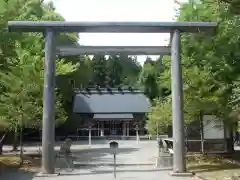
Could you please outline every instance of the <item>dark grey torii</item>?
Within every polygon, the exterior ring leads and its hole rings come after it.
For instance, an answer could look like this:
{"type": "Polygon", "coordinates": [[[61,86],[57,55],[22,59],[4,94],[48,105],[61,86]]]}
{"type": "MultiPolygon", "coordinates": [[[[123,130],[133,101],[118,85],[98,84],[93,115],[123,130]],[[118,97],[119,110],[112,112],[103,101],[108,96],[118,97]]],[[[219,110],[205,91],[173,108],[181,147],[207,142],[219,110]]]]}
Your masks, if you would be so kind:
{"type": "Polygon", "coordinates": [[[55,161],[54,156],[55,126],[54,99],[55,77],[55,71],[56,49],[55,41],[57,32],[66,32],[111,33],[171,33],[171,60],[172,68],[171,66],[172,84],[172,106],[173,140],[174,151],[173,160],[173,171],[176,173],[182,173],[186,172],[185,151],[184,144],[184,127],[183,104],[182,70],[181,68],[180,51],[180,32],[199,32],[199,30],[207,30],[217,28],[217,23],[213,22],[75,22],[53,21],[10,21],[8,24],[9,31],[32,32],[41,32],[45,33],[45,61],[44,66],[45,70],[44,79],[43,115],[42,148],[43,148],[42,167],[43,173],[49,174],[53,174],[55,161]]]}

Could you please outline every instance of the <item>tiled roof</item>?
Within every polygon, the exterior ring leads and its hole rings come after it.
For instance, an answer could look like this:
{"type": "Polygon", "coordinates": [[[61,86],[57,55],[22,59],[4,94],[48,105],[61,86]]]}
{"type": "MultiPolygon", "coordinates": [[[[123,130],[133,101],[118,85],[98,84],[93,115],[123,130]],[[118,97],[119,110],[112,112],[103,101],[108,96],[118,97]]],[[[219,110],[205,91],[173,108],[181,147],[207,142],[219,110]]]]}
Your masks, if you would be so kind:
{"type": "Polygon", "coordinates": [[[76,91],[76,94],[74,99],[74,103],[73,112],[78,113],[103,113],[107,114],[130,113],[128,114],[137,113],[146,113],[149,111],[150,103],[148,99],[144,94],[142,91],[130,89],[122,89],[120,90],[115,88],[115,89],[111,88],[113,89],[97,89],[99,90],[94,89],[82,90],[76,91]]]}

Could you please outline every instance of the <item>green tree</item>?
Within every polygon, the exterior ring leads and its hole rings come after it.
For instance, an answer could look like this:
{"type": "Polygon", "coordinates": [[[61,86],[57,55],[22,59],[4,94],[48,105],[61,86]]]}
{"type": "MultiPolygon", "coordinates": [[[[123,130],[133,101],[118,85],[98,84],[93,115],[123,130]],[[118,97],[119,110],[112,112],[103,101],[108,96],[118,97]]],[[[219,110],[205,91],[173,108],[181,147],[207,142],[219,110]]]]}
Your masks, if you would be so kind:
{"type": "Polygon", "coordinates": [[[128,86],[139,86],[138,81],[140,72],[141,72],[142,67],[138,61],[137,62],[137,57],[131,56],[133,57],[127,57],[129,58],[125,59],[124,58],[120,56],[120,61],[121,61],[123,65],[122,78],[122,84],[128,86]]]}
{"type": "Polygon", "coordinates": [[[141,72],[139,78],[140,84],[142,85],[144,89],[146,94],[151,101],[154,102],[153,100],[156,98],[162,97],[164,96],[163,92],[163,88],[161,82],[160,84],[159,77],[161,76],[162,72],[162,66],[163,66],[160,58],[155,61],[154,62],[151,58],[147,58],[144,64],[141,72]]]}
{"type": "Polygon", "coordinates": [[[118,86],[122,84],[122,79],[123,67],[123,63],[118,56],[109,56],[108,60],[107,61],[107,67],[108,77],[107,75],[108,79],[108,84],[110,87],[114,87],[118,86]]]}
{"type": "MultiPolygon", "coordinates": [[[[16,137],[20,129],[21,133],[24,127],[33,127],[40,128],[41,124],[41,120],[43,107],[42,107],[43,77],[44,74],[43,69],[43,63],[44,59],[39,56],[31,56],[29,51],[24,50],[20,48],[17,52],[18,56],[18,64],[10,67],[9,71],[0,74],[1,80],[1,85],[4,89],[4,92],[0,94],[0,108],[1,120],[8,125],[8,129],[14,129],[15,135],[16,137]]],[[[60,94],[57,93],[55,104],[56,117],[56,125],[63,123],[66,119],[66,114],[62,106],[62,102],[63,100],[60,94]]],[[[61,74],[68,73],[75,70],[76,67],[70,63],[66,64],[61,60],[58,60],[56,66],[57,74],[61,74]]],[[[20,132],[20,138],[23,136],[20,132]]]]}
{"type": "Polygon", "coordinates": [[[147,60],[144,65],[142,69],[142,71],[140,75],[140,84],[144,87],[144,91],[151,101],[157,97],[159,97],[159,85],[157,84],[158,72],[155,71],[154,62],[151,60],[147,59],[147,60]]]}
{"type": "MultiPolygon", "coordinates": [[[[45,4],[41,1],[37,0],[9,0],[0,2],[0,52],[1,86],[1,101],[2,107],[0,116],[3,117],[0,125],[7,128],[2,128],[2,130],[10,130],[22,127],[23,123],[29,125],[39,127],[41,123],[42,103],[43,70],[44,54],[44,47],[43,49],[44,42],[43,35],[38,33],[16,33],[8,32],[6,28],[7,22],[11,20],[31,20],[35,21],[42,20],[64,20],[61,16],[54,12],[54,7],[50,4],[45,4]],[[14,106],[10,105],[14,102],[14,106]]],[[[61,104],[66,100],[57,91],[56,108],[57,121],[62,121],[66,119],[66,114],[61,104]]],[[[74,65],[65,60],[59,60],[57,63],[58,72],[63,73],[70,73],[77,68],[77,64],[74,65]]],[[[61,34],[56,38],[60,41],[77,42],[77,34],[61,34]]],[[[1,138],[0,145],[2,147],[3,138],[1,138]]]]}
{"type": "MultiPolygon", "coordinates": [[[[200,112],[213,113],[222,118],[228,120],[228,116],[234,108],[230,102],[238,96],[237,91],[238,86],[237,82],[239,78],[239,61],[239,31],[239,16],[233,13],[229,4],[213,1],[205,1],[203,0],[199,2],[192,1],[188,3],[184,3],[180,4],[180,8],[177,16],[178,21],[214,21],[218,22],[218,26],[215,32],[206,31],[193,34],[188,33],[184,33],[181,38],[182,50],[181,59],[182,57],[184,97],[184,106],[185,122],[196,120],[200,112]]],[[[164,72],[159,79],[159,82],[169,89],[171,89],[170,72],[170,58],[165,57],[163,61],[164,65],[164,72]]]]}
{"type": "Polygon", "coordinates": [[[108,79],[109,80],[107,76],[108,75],[107,72],[107,61],[105,57],[106,56],[96,55],[98,56],[94,56],[92,60],[91,67],[92,65],[92,72],[93,70],[91,82],[93,85],[97,85],[101,87],[105,87],[108,83],[108,79]]]}
{"type": "Polygon", "coordinates": [[[168,124],[169,125],[171,125],[171,100],[168,96],[168,98],[162,99],[155,99],[154,105],[151,109],[151,110],[148,116],[149,120],[147,122],[147,128],[149,133],[153,135],[160,134],[166,132],[168,124]]]}

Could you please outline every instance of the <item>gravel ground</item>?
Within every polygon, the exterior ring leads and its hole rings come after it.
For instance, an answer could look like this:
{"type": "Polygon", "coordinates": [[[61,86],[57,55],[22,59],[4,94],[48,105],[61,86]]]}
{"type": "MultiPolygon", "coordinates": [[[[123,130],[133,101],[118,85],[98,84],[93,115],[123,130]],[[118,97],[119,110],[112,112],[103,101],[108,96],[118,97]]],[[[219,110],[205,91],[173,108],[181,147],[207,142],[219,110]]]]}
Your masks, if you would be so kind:
{"type": "MultiPolygon", "coordinates": [[[[92,141],[93,145],[88,149],[86,149],[86,142],[74,143],[72,150],[73,149],[74,154],[77,158],[75,162],[75,169],[72,171],[68,171],[65,167],[57,171],[61,174],[59,176],[49,177],[38,177],[32,173],[16,170],[13,169],[3,173],[2,178],[0,175],[0,180],[15,180],[13,179],[22,180],[63,180],[67,179],[76,180],[109,180],[114,179],[113,172],[113,155],[110,153],[107,141],[96,142],[92,141]],[[78,149],[83,149],[85,150],[78,151],[78,149]]],[[[155,141],[142,141],[137,144],[136,141],[119,141],[119,149],[116,160],[117,166],[117,171],[116,175],[118,180],[132,180],[136,179],[141,180],[158,180],[156,179],[171,180],[179,179],[182,180],[189,180],[193,178],[175,177],[169,176],[169,171],[164,171],[156,169],[155,166],[157,152],[156,143],[155,141]]],[[[37,151],[39,147],[35,146],[29,146],[24,148],[27,152],[32,151],[37,151]]],[[[4,147],[4,150],[8,150],[9,147],[4,147]]],[[[60,166],[60,161],[56,166],[60,166]]]]}

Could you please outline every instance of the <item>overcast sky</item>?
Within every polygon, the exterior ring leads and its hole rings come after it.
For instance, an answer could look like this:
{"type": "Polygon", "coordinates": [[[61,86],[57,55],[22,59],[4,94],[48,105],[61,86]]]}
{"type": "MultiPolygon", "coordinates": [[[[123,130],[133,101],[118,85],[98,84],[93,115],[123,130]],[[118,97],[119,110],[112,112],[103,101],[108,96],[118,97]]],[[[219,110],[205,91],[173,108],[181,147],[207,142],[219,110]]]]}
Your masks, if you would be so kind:
{"type": "MultiPolygon", "coordinates": [[[[67,21],[152,21],[173,21],[175,12],[176,5],[174,5],[174,0],[44,0],[47,1],[53,1],[57,12],[61,14],[67,21]]],[[[169,34],[126,34],[117,34],[103,33],[99,34],[95,33],[87,34],[89,33],[80,33],[80,45],[117,45],[122,46],[126,45],[131,46],[154,46],[167,45],[169,38],[169,34]]],[[[142,56],[137,58],[140,62],[142,64],[146,57],[142,56]]]]}

